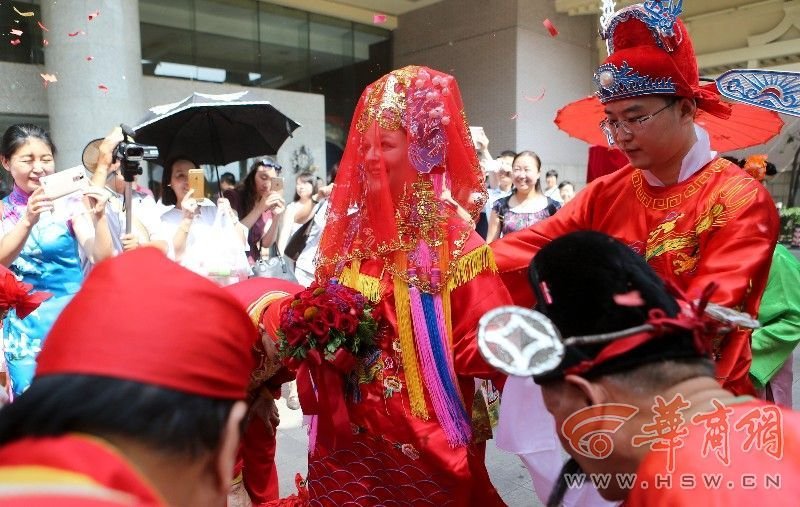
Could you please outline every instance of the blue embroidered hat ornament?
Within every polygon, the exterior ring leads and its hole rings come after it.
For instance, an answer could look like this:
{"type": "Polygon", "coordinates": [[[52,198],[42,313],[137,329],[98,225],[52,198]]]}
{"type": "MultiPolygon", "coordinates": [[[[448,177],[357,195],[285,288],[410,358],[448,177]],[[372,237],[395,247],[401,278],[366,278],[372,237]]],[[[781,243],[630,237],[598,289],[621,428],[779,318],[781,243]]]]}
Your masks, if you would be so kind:
{"type": "Polygon", "coordinates": [[[601,30],[601,36],[606,40],[609,56],[595,72],[594,79],[597,89],[596,96],[604,103],[641,96],[654,95],[672,95],[694,99],[698,107],[718,117],[727,118],[730,114],[730,106],[720,101],[719,95],[708,88],[700,87],[696,57],[686,27],[678,17],[682,6],[682,0],[650,0],[619,10],[601,30]]]}

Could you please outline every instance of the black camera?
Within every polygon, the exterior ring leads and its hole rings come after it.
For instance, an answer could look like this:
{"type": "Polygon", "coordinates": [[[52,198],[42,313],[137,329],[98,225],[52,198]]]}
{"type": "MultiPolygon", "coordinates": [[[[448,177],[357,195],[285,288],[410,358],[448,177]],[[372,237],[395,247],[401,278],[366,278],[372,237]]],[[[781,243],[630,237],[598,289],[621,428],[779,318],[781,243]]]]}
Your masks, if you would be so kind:
{"type": "Polygon", "coordinates": [[[156,160],[159,156],[159,151],[156,146],[144,145],[133,142],[123,141],[118,144],[114,152],[114,161],[131,162],[140,162],[144,160],[156,160]]]}

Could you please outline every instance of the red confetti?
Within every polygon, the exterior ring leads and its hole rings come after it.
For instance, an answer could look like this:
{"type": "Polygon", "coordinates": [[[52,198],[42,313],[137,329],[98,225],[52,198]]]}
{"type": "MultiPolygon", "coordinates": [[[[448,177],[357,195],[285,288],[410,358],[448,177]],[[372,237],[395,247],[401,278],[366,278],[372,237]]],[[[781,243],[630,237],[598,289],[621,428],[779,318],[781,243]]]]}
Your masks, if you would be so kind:
{"type": "Polygon", "coordinates": [[[14,35],[19,36],[23,35],[23,31],[18,29],[13,29],[9,32],[14,35]]]}
{"type": "Polygon", "coordinates": [[[74,37],[80,35],[85,35],[86,33],[86,32],[82,30],[74,32],[68,34],[69,37],[74,37]]]}
{"type": "Polygon", "coordinates": [[[383,14],[374,14],[373,17],[373,24],[382,24],[386,22],[387,20],[387,15],[383,14]]]}
{"type": "Polygon", "coordinates": [[[89,13],[88,18],[89,22],[90,21],[94,19],[99,16],[100,12],[98,11],[100,10],[89,13]]]}
{"type": "Polygon", "coordinates": [[[642,306],[646,303],[643,300],[639,291],[635,290],[624,294],[616,294],[612,297],[616,303],[621,306],[627,306],[631,307],[642,306]]]}
{"type": "Polygon", "coordinates": [[[44,31],[46,32],[50,32],[49,31],[46,27],[41,21],[37,21],[38,26],[44,31]]]}
{"type": "Polygon", "coordinates": [[[98,85],[98,89],[99,89],[104,92],[108,92],[108,90],[109,90],[107,86],[103,84],[99,84],[101,85],[98,85]]]}
{"type": "Polygon", "coordinates": [[[95,58],[92,56],[87,56],[86,59],[87,61],[91,61],[95,58]]]}
{"type": "Polygon", "coordinates": [[[12,46],[16,46],[22,43],[21,42],[21,41],[18,37],[17,39],[11,40],[10,43],[12,46]]]}
{"type": "Polygon", "coordinates": [[[534,97],[524,96],[525,99],[530,102],[537,102],[543,98],[545,94],[545,90],[544,87],[539,95],[540,96],[534,97]]]}
{"type": "Polygon", "coordinates": [[[519,116],[519,114],[518,113],[514,113],[510,118],[510,120],[514,120],[518,118],[519,116]]]}
{"type": "Polygon", "coordinates": [[[552,37],[556,37],[559,33],[555,26],[553,24],[549,19],[544,19],[543,24],[548,31],[552,37]]]}
{"type": "Polygon", "coordinates": [[[50,44],[49,43],[47,39],[43,39],[43,46],[46,47],[50,44]]]}

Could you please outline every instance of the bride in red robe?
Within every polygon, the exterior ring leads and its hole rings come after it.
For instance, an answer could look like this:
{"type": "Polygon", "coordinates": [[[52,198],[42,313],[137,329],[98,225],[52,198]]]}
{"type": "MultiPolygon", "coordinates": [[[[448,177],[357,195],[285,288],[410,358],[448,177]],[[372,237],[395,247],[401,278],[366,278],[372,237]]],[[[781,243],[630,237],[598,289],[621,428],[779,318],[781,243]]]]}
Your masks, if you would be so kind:
{"type": "Polygon", "coordinates": [[[457,84],[451,76],[423,67],[409,66],[389,73],[365,89],[358,104],[330,202],[330,209],[320,245],[317,279],[321,284],[333,279],[360,291],[375,305],[389,329],[381,348],[357,366],[357,382],[348,389],[347,408],[353,434],[352,441],[327,448],[313,424],[325,424],[323,417],[312,423],[307,487],[311,505],[504,505],[489,479],[484,462],[484,435],[472,420],[476,378],[504,381],[479,355],[476,345],[477,320],[488,310],[511,301],[497,274],[492,254],[465,216],[476,217],[487,199],[482,177],[471,141],[457,84]]]}

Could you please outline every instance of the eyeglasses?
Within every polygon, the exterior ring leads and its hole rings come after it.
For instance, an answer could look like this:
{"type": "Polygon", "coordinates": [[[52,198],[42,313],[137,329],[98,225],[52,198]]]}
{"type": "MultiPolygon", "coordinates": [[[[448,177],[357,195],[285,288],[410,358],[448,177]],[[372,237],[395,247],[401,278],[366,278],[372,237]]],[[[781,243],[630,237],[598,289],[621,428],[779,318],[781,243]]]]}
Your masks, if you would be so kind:
{"type": "Polygon", "coordinates": [[[614,145],[614,136],[617,135],[620,129],[628,135],[632,135],[637,132],[641,132],[645,127],[645,123],[649,120],[676,103],[676,100],[672,100],[662,108],[648,115],[629,120],[619,120],[613,121],[607,118],[600,122],[599,126],[607,138],[609,145],[614,145]]]}
{"type": "Polygon", "coordinates": [[[266,159],[264,159],[259,161],[259,165],[265,167],[269,168],[273,168],[276,172],[280,173],[282,169],[281,165],[266,159]]]}

